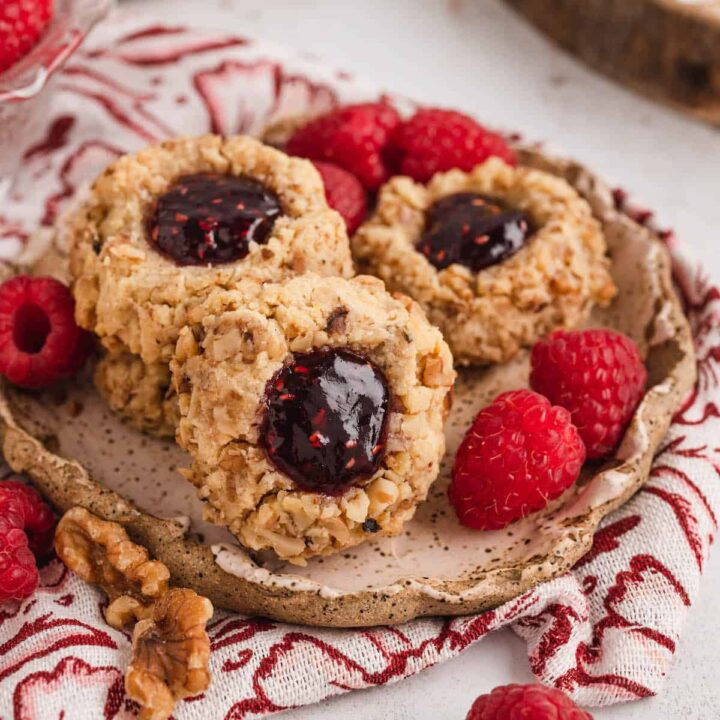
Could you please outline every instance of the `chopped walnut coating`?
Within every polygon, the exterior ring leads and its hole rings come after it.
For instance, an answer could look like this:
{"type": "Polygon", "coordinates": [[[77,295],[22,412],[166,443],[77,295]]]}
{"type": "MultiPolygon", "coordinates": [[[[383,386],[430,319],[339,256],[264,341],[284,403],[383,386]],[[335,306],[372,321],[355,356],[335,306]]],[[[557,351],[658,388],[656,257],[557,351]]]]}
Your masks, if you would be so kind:
{"type": "Polygon", "coordinates": [[[338,213],[328,207],[321,177],[309,161],[288,156],[247,136],[222,137],[209,135],[173,139],[118,159],[95,180],[84,203],[68,215],[58,229],[70,249],[70,262],[78,323],[95,334],[106,349],[113,353],[131,353],[149,364],[170,361],[180,330],[188,323],[190,314],[215,290],[244,288],[248,292],[265,282],[308,272],[329,276],[351,276],[353,268],[345,225],[338,213]],[[156,204],[181,178],[206,173],[250,179],[276,194],[284,212],[273,221],[271,233],[264,244],[251,241],[248,256],[231,261],[198,265],[181,265],[159,252],[148,233],[147,220],[156,204]]]}
{"type": "Polygon", "coordinates": [[[121,525],[100,519],[82,507],[74,507],[65,513],[57,527],[55,538],[55,550],[64,564],[87,582],[100,586],[106,593],[111,601],[106,614],[107,623],[117,627],[144,616],[147,607],[167,591],[170,572],[163,563],[150,559],[146,549],[132,542],[121,525]]]}
{"type": "Polygon", "coordinates": [[[171,385],[170,372],[167,364],[159,363],[146,364],[137,355],[122,353],[108,353],[98,362],[94,374],[94,383],[99,393],[111,409],[140,431],[159,437],[174,437],[178,419],[177,400],[171,385]]]}
{"type": "Polygon", "coordinates": [[[163,720],[171,715],[176,700],[201,693],[207,689],[210,681],[208,666],[210,643],[206,630],[206,623],[212,617],[213,609],[210,601],[187,589],[170,589],[154,606],[152,617],[138,622],[133,633],[133,657],[126,676],[126,690],[129,696],[141,705],[140,720],[163,720]]]}
{"type": "MultiPolygon", "coordinates": [[[[375,214],[359,228],[352,241],[358,272],[374,274],[384,280],[390,290],[408,294],[424,308],[430,321],[441,330],[459,365],[503,363],[553,329],[578,326],[588,317],[594,305],[607,305],[615,294],[603,233],[587,202],[566,182],[553,174],[526,167],[511,168],[496,157],[466,173],[457,169],[435,175],[426,186],[407,177],[395,176],[379,190],[375,214]],[[457,262],[439,270],[417,248],[426,226],[426,213],[438,201],[458,193],[468,192],[488,195],[527,215],[537,229],[517,253],[477,272],[457,262]]],[[[426,367],[427,379],[431,384],[436,371],[432,364],[426,367]]]]}
{"type": "Polygon", "coordinates": [[[420,307],[405,295],[390,296],[377,278],[359,277],[349,280],[308,275],[281,283],[268,283],[251,301],[236,303],[237,310],[204,315],[200,334],[189,327],[182,331],[171,366],[181,415],[177,442],[193,456],[193,469],[184,475],[196,485],[200,498],[207,502],[206,516],[211,522],[227,526],[246,548],[256,551],[272,549],[278,557],[300,565],[310,557],[337,553],[373,537],[398,535],[436,479],[445,447],[443,426],[455,377],[452,357],[439,331],[430,325],[420,307]],[[385,455],[374,474],[332,496],[302,488],[270,461],[260,445],[260,417],[269,381],[294,354],[335,348],[349,350],[369,360],[384,373],[391,395],[385,455]]]}

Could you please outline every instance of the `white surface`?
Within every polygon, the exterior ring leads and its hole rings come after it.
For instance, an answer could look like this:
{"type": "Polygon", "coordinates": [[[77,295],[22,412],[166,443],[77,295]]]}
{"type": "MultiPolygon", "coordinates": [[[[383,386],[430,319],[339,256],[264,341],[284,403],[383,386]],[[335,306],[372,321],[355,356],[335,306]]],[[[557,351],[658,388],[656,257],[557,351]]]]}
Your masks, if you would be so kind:
{"type": "MultiPolygon", "coordinates": [[[[709,272],[720,277],[720,133],[639,98],[590,73],[536,35],[496,0],[161,0],[129,0],[138,8],[168,8],[168,20],[215,26],[301,48],[382,87],[431,103],[465,109],[492,124],[522,130],[527,138],[546,140],[551,147],[558,147],[624,187],[658,212],[663,222],[674,227],[685,244],[704,259],[709,272]]],[[[365,720],[462,720],[475,696],[501,683],[532,681],[522,641],[509,630],[488,637],[454,660],[390,687],[354,693],[282,716],[296,720],[342,720],[361,717],[365,720]]],[[[676,665],[662,697],[594,712],[597,720],[708,720],[720,715],[720,685],[717,681],[717,662],[720,657],[720,635],[714,594],[720,590],[720,552],[709,560],[699,599],[690,612],[687,628],[678,648],[676,665]]]]}

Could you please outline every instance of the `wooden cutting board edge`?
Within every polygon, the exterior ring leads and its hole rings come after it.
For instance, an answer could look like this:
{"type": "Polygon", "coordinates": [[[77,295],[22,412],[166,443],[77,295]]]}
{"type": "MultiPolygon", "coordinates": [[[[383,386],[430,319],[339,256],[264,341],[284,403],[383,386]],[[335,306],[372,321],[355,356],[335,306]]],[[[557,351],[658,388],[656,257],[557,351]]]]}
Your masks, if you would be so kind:
{"type": "Polygon", "coordinates": [[[522,15],[564,49],[578,57],[594,69],[653,99],[661,101],[709,123],[720,125],[720,2],[713,4],[684,3],[677,0],[502,0],[510,7],[522,15]]]}

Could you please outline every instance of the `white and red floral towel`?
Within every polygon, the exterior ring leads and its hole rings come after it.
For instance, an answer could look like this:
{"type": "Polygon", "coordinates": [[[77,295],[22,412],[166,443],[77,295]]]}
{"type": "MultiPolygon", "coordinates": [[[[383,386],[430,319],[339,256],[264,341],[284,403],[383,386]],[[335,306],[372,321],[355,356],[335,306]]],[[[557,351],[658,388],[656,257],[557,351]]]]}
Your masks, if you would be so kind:
{"type": "MultiPolygon", "coordinates": [[[[650,480],[632,501],[602,524],[592,551],[568,575],[539,587],[496,610],[469,618],[419,620],[399,627],[368,630],[317,630],[217,613],[210,626],[213,684],[205,695],[178,705],[177,719],[252,718],[347,691],[395,681],[451,657],[496,628],[509,625],[527,641],[530,666],[541,681],[564,689],[581,705],[603,705],[652,695],[662,689],[688,609],[694,600],[720,512],[720,410],[720,294],[697,267],[688,266],[676,255],[676,275],[695,334],[700,370],[698,386],[678,414],[654,464],[650,480]]],[[[256,131],[271,114],[329,107],[335,102],[375,96],[343,74],[312,65],[281,50],[222,33],[113,20],[100,29],[57,79],[57,94],[45,137],[28,150],[16,195],[0,214],[0,254],[12,258],[37,226],[51,224],[79,186],[120,153],[180,133],[256,131]]],[[[0,607],[0,718],[7,720],[134,718],[136,709],[123,692],[123,672],[130,654],[129,635],[106,626],[101,614],[102,595],[53,562],[43,569],[41,586],[34,599],[0,607]]]]}

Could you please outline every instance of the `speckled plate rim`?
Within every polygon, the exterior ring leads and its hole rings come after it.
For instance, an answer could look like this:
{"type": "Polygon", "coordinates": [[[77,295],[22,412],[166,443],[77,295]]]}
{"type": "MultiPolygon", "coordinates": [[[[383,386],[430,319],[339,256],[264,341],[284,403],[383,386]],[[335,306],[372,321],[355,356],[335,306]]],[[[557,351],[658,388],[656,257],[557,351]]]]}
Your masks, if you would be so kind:
{"type": "Polygon", "coordinates": [[[554,158],[532,148],[521,150],[521,162],[565,177],[587,198],[595,214],[606,227],[613,225],[653,245],[658,251],[651,253],[662,296],[665,301],[663,323],[673,331],[658,345],[650,348],[647,360],[652,384],[638,408],[614,462],[597,473],[572,500],[555,511],[559,528],[550,552],[528,560],[496,567],[461,580],[402,578],[387,586],[355,591],[335,591],[302,577],[278,576],[261,569],[246,578],[224,572],[215,561],[213,549],[188,538],[182,525],[146,514],[118,494],[93,480],[79,462],[56,456],[18,425],[5,387],[0,388],[0,440],[5,457],[14,471],[27,473],[39,490],[61,511],[80,504],[103,518],[121,523],[134,540],[146,546],[153,556],[167,564],[175,584],[190,587],[211,599],[216,605],[248,615],[261,615],[293,623],[340,627],[367,626],[403,622],[420,616],[470,614],[493,608],[542,582],[566,573],[592,546],[593,534],[601,520],[628,500],[645,483],[655,453],[667,431],[672,416],[695,382],[695,359],[690,328],[672,284],[670,255],[657,236],[617,209],[608,187],[588,170],[573,162],[554,158]],[[666,369],[658,376],[653,374],[653,366],[666,369]]]}

